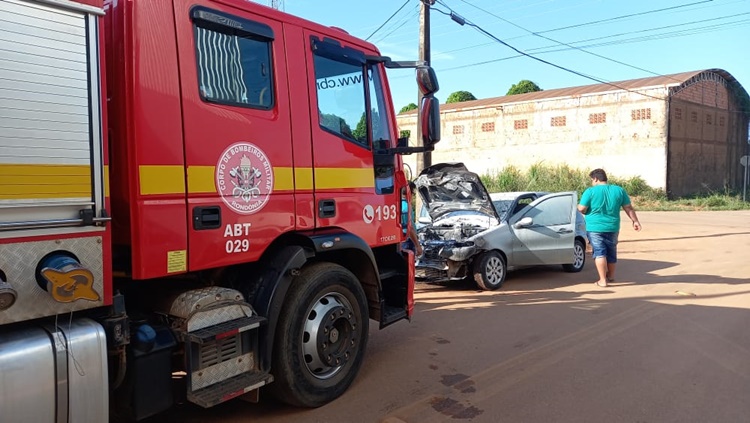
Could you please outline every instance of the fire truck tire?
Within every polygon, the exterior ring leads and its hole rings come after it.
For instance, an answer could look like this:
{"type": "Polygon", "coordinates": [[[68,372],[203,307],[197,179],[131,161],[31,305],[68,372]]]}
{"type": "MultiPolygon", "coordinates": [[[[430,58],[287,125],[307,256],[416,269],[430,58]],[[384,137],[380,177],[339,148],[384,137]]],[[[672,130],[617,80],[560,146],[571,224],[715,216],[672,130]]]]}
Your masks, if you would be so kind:
{"type": "Polygon", "coordinates": [[[293,281],[285,301],[277,327],[272,364],[273,383],[269,387],[276,398],[288,404],[304,407],[318,407],[335,399],[345,392],[354,380],[361,366],[368,338],[369,319],[366,296],[355,275],[345,268],[334,263],[317,263],[304,268],[293,281]]]}

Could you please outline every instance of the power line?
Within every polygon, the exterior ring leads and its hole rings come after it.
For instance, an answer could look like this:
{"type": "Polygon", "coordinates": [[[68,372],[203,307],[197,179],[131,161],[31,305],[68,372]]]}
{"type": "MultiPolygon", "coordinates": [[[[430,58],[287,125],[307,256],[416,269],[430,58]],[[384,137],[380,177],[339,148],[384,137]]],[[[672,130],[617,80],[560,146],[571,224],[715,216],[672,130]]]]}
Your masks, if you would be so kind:
{"type": "MultiPolygon", "coordinates": [[[[567,26],[559,27],[535,32],[532,34],[541,34],[569,29],[582,27],[629,18],[634,17],[663,12],[710,2],[714,0],[704,0],[702,1],[686,4],[665,8],[655,9],[634,13],[627,14],[599,20],[586,22],[567,26]]],[[[446,52],[447,53],[455,52],[488,45],[493,43],[483,43],[475,45],[464,47],[446,52]]],[[[527,37],[529,35],[521,35],[518,36],[507,38],[506,41],[527,37]]]]}
{"type": "MultiPolygon", "coordinates": [[[[746,13],[727,15],[709,19],[703,19],[696,21],[686,22],[658,27],[607,35],[598,37],[574,41],[569,44],[578,44],[635,34],[643,33],[678,27],[683,27],[703,23],[734,18],[750,14],[750,11],[746,13]]],[[[663,33],[641,38],[655,39],[660,39],[655,37],[673,38],[671,35],[689,31],[695,31],[705,29],[710,29],[747,22],[743,19],[742,21],[730,22],[728,24],[712,25],[694,28],[688,28],[677,31],[663,33]]],[[[634,40],[638,41],[640,38],[632,38],[624,40],[618,40],[608,43],[582,46],[584,47],[616,45],[634,40]]],[[[553,52],[566,50],[568,49],[549,50],[553,46],[549,46],[538,47],[530,49],[527,51],[553,52]]],[[[494,44],[491,42],[467,47],[463,47],[445,52],[450,53],[488,45],[494,44]]],[[[521,38],[519,37],[514,37],[510,39],[521,38]]]]}
{"type": "Polygon", "coordinates": [[[391,16],[364,40],[368,40],[384,26],[393,18],[408,4],[410,0],[406,0],[391,16]]]}
{"type": "Polygon", "coordinates": [[[598,24],[633,17],[642,16],[647,14],[656,13],[692,6],[700,4],[712,2],[714,0],[703,0],[697,2],[681,5],[641,12],[618,16],[616,17],[610,18],[573,25],[555,28],[535,33],[535,35],[538,34],[553,32],[569,29],[598,24]]]}
{"type": "MultiPolygon", "coordinates": [[[[639,37],[617,40],[609,42],[594,44],[587,44],[579,47],[586,48],[610,46],[631,43],[650,41],[692,35],[719,30],[731,29],[731,27],[743,25],[750,22],[750,20],[747,19],[738,21],[684,29],[639,37]]],[[[575,41],[569,44],[578,44],[635,34],[654,31],[712,21],[727,19],[750,14],[750,12],[742,14],[727,16],[659,27],[621,33],[575,41]]],[[[566,51],[577,47],[561,48],[554,49],[554,45],[541,46],[527,50],[527,53],[532,52],[536,52],[540,54],[552,53],[566,51]]],[[[444,69],[442,71],[454,70],[464,68],[470,66],[480,65],[522,57],[522,54],[511,56],[444,69]]],[[[446,54],[468,49],[474,47],[466,47],[458,49],[450,50],[445,52],[446,54]]],[[[483,46],[495,43],[493,42],[482,44],[483,46]]]]}
{"type": "Polygon", "coordinates": [[[602,59],[654,75],[659,76],[664,76],[658,73],[614,59],[595,53],[583,49],[545,36],[527,29],[517,24],[470,3],[465,0],[460,0],[460,1],[485,13],[513,26],[533,35],[544,39],[582,52],[602,59]]]}
{"type": "Polygon", "coordinates": [[[379,43],[383,41],[389,37],[395,32],[407,24],[414,22],[414,18],[418,17],[419,13],[419,6],[417,5],[412,12],[412,13],[403,17],[401,21],[397,23],[394,23],[394,27],[387,33],[378,39],[375,44],[379,43]]]}
{"type": "MultiPolygon", "coordinates": [[[[655,99],[661,99],[658,97],[653,96],[640,92],[634,91],[605,80],[559,65],[524,52],[511,45],[497,37],[480,26],[464,19],[465,24],[470,26],[484,35],[513,50],[519,54],[540,62],[567,72],[604,84],[626,91],[631,92],[655,99]]],[[[436,0],[436,2],[449,9],[451,13],[449,14],[441,10],[433,9],[450,16],[453,20],[455,12],[441,0],[436,0]]]]}

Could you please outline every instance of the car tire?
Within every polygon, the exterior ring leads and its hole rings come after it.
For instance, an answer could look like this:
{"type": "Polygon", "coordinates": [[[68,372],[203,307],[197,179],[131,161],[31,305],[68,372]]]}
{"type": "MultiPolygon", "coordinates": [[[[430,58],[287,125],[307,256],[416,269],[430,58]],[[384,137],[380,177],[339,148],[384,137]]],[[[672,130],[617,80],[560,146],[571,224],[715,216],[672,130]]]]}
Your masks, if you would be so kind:
{"type": "Polygon", "coordinates": [[[579,239],[576,239],[574,245],[574,252],[573,256],[574,260],[572,264],[564,264],[563,269],[567,272],[575,273],[580,272],[583,268],[585,264],[586,247],[583,241],[579,239]]]}
{"type": "Polygon", "coordinates": [[[488,251],[478,258],[474,263],[474,279],[479,288],[483,290],[495,290],[501,287],[504,282],[507,272],[507,266],[504,258],[498,251],[488,251]]]}

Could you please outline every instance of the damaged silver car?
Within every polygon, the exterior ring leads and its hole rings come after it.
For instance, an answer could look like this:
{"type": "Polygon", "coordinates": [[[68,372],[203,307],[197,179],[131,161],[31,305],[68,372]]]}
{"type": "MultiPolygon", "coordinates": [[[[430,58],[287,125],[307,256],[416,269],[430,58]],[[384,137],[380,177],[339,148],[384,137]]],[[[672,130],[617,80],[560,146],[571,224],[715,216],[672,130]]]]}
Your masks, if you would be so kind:
{"type": "Polygon", "coordinates": [[[579,272],[585,265],[586,234],[585,221],[577,210],[577,192],[566,192],[546,194],[533,192],[489,194],[478,176],[460,163],[440,163],[424,169],[414,183],[430,218],[419,220],[424,226],[418,229],[418,236],[424,250],[416,265],[417,278],[422,281],[441,282],[472,277],[482,290],[496,290],[503,284],[508,270],[520,267],[543,265],[560,265],[568,272],[579,272]]]}

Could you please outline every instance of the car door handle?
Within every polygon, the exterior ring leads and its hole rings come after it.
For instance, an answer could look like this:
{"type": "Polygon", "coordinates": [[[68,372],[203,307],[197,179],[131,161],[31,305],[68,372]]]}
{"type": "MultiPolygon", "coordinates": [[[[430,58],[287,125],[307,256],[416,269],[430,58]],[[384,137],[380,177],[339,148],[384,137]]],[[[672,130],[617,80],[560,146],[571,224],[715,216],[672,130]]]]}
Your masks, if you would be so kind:
{"type": "Polygon", "coordinates": [[[558,232],[556,233],[563,234],[571,233],[574,231],[570,229],[560,229],[556,231],[558,232]]]}

